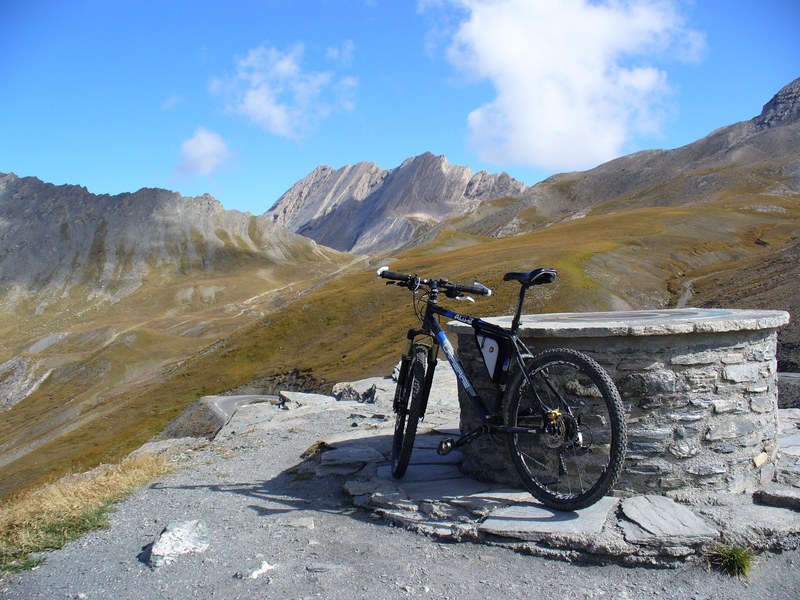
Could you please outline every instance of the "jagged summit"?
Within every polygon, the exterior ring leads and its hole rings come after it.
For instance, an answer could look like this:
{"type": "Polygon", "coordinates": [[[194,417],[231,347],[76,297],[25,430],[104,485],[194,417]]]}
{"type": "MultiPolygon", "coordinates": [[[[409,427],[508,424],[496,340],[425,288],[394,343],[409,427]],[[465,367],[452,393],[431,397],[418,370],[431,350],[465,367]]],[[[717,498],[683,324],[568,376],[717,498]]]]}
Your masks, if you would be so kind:
{"type": "Polygon", "coordinates": [[[756,126],[761,129],[769,128],[786,124],[800,120],[800,77],[781,89],[769,102],[765,104],[760,115],[754,119],[756,126]]]}
{"type": "Polygon", "coordinates": [[[407,159],[397,168],[385,171],[369,161],[335,170],[328,166],[318,167],[284,194],[267,214],[276,223],[338,250],[367,253],[391,250],[402,246],[443,219],[465,214],[484,201],[521,194],[528,187],[505,173],[490,174],[485,171],[474,173],[470,168],[450,164],[445,157],[427,153],[407,159]]]}

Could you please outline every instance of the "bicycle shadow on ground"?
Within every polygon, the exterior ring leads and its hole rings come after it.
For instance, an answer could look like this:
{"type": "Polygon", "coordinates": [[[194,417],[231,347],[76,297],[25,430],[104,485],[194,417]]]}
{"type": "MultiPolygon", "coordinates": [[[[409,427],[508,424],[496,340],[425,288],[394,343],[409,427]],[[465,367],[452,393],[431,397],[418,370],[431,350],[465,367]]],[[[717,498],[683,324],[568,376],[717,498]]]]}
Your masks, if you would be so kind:
{"type": "MultiPolygon", "coordinates": [[[[318,442],[274,477],[261,481],[171,486],[156,484],[153,488],[193,490],[245,497],[252,500],[239,506],[267,518],[281,517],[299,512],[344,514],[359,520],[374,522],[377,514],[387,526],[403,526],[445,541],[475,538],[474,534],[463,534],[470,528],[474,530],[491,514],[498,529],[539,524],[566,524],[579,518],[578,513],[549,509],[536,502],[528,492],[493,483],[481,482],[464,475],[460,469],[460,453],[456,451],[442,458],[434,451],[443,435],[439,432],[418,434],[410,465],[404,477],[398,480],[391,476],[389,461],[393,437],[384,430],[373,436],[356,435],[351,438],[342,436],[330,443],[318,442]]],[[[237,503],[221,501],[232,507],[237,503]]]]}

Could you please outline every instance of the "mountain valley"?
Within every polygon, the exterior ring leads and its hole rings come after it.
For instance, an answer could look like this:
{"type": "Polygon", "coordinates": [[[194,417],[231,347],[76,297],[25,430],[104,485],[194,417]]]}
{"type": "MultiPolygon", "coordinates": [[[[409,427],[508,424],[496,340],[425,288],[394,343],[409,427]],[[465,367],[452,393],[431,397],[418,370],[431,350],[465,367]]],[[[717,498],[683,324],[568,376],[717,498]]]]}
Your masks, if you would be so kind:
{"type": "Polygon", "coordinates": [[[560,270],[556,284],[531,296],[528,312],[642,309],[683,305],[788,309],[794,320],[780,333],[780,366],[794,371],[800,363],[800,327],[796,319],[800,238],[800,78],[782,89],[756,118],[723,128],[681,149],[638,152],[581,173],[558,174],[531,188],[503,174],[475,173],[427,153],[386,172],[369,162],[336,170],[321,166],[287,192],[271,211],[260,217],[226,210],[212,197],[186,198],[163,189],[116,196],[96,196],[77,186],[54,186],[29,177],[0,175],[0,382],[0,497],[36,482],[120,458],[162,430],[165,424],[200,396],[239,390],[271,392],[276,384],[326,392],[337,381],[390,373],[413,317],[409,295],[374,279],[375,266],[390,263],[392,270],[487,284],[496,294],[473,305],[476,313],[491,315],[510,313],[517,289],[501,281],[504,272],[546,266],[560,270]]]}

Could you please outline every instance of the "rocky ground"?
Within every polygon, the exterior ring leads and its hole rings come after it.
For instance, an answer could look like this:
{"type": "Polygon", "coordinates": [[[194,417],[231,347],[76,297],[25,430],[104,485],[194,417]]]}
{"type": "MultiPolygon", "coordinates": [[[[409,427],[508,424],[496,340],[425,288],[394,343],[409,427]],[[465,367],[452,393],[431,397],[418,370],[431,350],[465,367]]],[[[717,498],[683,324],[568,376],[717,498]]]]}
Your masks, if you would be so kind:
{"type": "MultiPolygon", "coordinates": [[[[609,499],[579,514],[544,511],[525,497],[453,475],[452,465],[436,464],[425,447],[434,436],[422,435],[407,477],[399,483],[385,475],[385,457],[391,438],[390,380],[377,380],[374,404],[287,393],[283,402],[266,401],[240,406],[211,443],[195,439],[169,440],[150,445],[147,452],[171,448],[182,469],[118,505],[110,529],[93,533],[59,551],[47,554],[44,565],[0,582],[0,598],[326,598],[695,598],[795,599],[800,591],[800,552],[796,551],[800,521],[796,508],[765,506],[743,497],[696,500],[609,499]],[[741,542],[762,550],[749,580],[736,579],[709,568],[702,549],[715,539],[741,542]],[[323,452],[314,457],[302,457],[310,447],[323,452]]],[[[443,393],[432,399],[421,433],[453,427],[457,412],[452,381],[443,378],[435,388],[443,393]]]]}

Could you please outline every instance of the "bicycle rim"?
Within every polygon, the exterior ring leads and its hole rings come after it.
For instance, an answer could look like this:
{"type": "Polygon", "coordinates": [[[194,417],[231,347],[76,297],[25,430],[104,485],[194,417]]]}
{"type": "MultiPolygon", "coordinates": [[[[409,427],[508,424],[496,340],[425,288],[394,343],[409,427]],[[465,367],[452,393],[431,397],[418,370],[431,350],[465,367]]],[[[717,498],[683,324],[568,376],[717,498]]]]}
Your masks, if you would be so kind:
{"type": "Polygon", "coordinates": [[[511,386],[506,418],[509,426],[528,430],[508,434],[507,443],[510,457],[525,487],[545,505],[562,510],[577,510],[595,503],[613,487],[623,463],[626,440],[624,413],[618,391],[604,370],[588,356],[571,350],[561,349],[543,352],[527,361],[528,379],[520,373],[511,386]],[[547,408],[548,414],[543,417],[537,397],[547,408]]]}
{"type": "Polygon", "coordinates": [[[396,415],[392,449],[392,475],[396,478],[401,478],[405,473],[409,464],[417,429],[418,422],[421,415],[421,391],[425,377],[427,352],[427,348],[423,346],[415,346],[413,357],[400,398],[396,415]]]}

